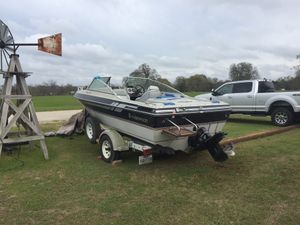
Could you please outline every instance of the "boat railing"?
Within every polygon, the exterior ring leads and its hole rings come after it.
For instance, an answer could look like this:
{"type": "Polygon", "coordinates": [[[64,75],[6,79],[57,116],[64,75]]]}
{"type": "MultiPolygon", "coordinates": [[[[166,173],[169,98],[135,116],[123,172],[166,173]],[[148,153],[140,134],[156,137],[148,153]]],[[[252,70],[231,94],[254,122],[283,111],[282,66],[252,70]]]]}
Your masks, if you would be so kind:
{"type": "Polygon", "coordinates": [[[193,125],[195,127],[196,131],[199,127],[198,125],[194,123],[190,120],[185,117],[184,118],[185,120],[193,125]]]}

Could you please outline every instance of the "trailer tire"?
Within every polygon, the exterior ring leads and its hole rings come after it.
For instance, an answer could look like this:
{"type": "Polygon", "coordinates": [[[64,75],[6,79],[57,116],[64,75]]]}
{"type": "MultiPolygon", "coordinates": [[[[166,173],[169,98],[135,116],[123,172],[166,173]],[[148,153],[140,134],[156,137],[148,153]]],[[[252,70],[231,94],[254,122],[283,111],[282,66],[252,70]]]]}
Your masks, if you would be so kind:
{"type": "Polygon", "coordinates": [[[100,153],[102,160],[109,163],[111,162],[119,159],[120,153],[119,151],[114,151],[114,148],[111,140],[109,136],[105,134],[100,138],[99,144],[100,146],[100,153]]]}
{"type": "Polygon", "coordinates": [[[101,129],[99,124],[96,119],[95,119],[91,117],[87,117],[85,121],[85,132],[87,137],[90,142],[90,143],[95,144],[97,139],[97,137],[98,139],[101,132],[101,129]]]}
{"type": "Polygon", "coordinates": [[[271,119],[274,125],[283,127],[292,124],[294,120],[294,114],[289,108],[283,107],[279,107],[272,110],[271,115],[271,119]]]}

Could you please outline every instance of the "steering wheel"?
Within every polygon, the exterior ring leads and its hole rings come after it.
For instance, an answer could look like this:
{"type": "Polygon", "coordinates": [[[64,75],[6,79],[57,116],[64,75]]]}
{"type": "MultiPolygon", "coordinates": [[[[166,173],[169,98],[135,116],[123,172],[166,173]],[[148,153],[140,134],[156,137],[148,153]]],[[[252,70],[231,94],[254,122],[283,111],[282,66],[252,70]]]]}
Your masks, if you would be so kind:
{"type": "Polygon", "coordinates": [[[145,91],[144,87],[140,85],[136,85],[133,89],[134,93],[134,96],[137,98],[142,96],[145,92],[145,91]]]}

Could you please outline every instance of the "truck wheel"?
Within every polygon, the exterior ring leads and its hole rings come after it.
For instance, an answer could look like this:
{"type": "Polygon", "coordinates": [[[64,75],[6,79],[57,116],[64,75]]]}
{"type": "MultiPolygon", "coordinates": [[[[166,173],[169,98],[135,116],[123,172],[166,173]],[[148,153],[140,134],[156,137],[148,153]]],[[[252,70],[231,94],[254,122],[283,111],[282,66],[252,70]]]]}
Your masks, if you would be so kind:
{"type": "Polygon", "coordinates": [[[292,111],[290,109],[282,107],[279,107],[274,109],[271,114],[271,118],[274,125],[275,124],[277,126],[286,126],[292,124],[294,120],[294,115],[292,111]]]}
{"type": "Polygon", "coordinates": [[[90,142],[90,143],[95,144],[97,139],[99,136],[101,132],[101,129],[99,124],[96,119],[95,119],[91,117],[87,117],[85,121],[85,132],[87,137],[90,142]]]}
{"type": "Polygon", "coordinates": [[[101,137],[99,142],[100,146],[100,154],[103,160],[103,161],[107,162],[111,162],[119,159],[120,152],[116,151],[113,150],[113,145],[111,140],[109,136],[105,134],[101,137]]]}

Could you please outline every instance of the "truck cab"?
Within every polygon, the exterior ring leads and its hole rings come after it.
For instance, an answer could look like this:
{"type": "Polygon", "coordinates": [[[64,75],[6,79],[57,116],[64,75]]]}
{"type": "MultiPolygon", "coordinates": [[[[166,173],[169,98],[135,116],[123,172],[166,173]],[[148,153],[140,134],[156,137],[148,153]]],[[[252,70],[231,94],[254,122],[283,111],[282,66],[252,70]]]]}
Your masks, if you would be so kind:
{"type": "Polygon", "coordinates": [[[239,81],[226,83],[221,86],[215,90],[212,91],[211,95],[210,100],[220,100],[229,103],[232,107],[232,112],[249,112],[258,111],[256,103],[256,93],[265,93],[274,92],[275,90],[273,83],[269,81],[265,80],[249,80],[245,81],[239,81]]]}

